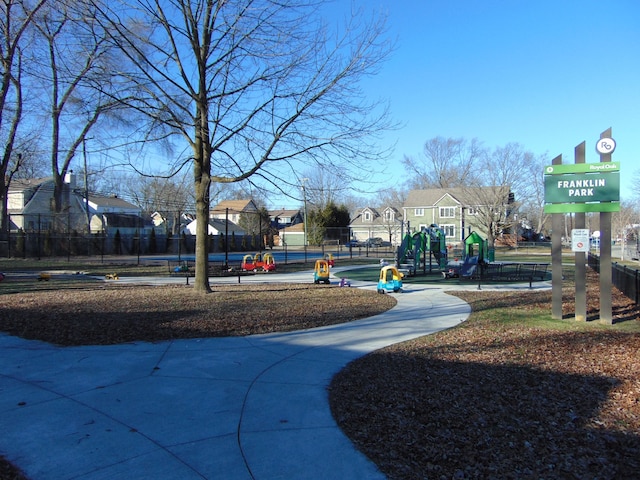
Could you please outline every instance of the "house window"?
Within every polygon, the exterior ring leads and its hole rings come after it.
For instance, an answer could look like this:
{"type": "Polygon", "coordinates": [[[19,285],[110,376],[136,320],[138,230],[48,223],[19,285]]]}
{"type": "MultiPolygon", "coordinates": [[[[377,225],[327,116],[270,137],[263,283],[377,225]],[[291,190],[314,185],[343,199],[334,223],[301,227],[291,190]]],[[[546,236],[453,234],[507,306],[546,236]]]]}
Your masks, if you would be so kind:
{"type": "Polygon", "coordinates": [[[364,214],[364,221],[366,222],[370,222],[371,220],[371,212],[367,211],[365,211],[364,214]]]}
{"type": "Polygon", "coordinates": [[[388,210],[385,213],[385,221],[389,222],[394,220],[394,215],[392,211],[388,210]]]}
{"type": "Polygon", "coordinates": [[[441,225],[446,237],[453,238],[455,237],[455,225],[441,225]]]}
{"type": "Polygon", "coordinates": [[[424,208],[415,208],[414,213],[415,216],[424,216],[424,208]]]}
{"type": "Polygon", "coordinates": [[[440,213],[439,214],[440,218],[455,218],[455,207],[440,207],[439,211],[440,213]]]}
{"type": "Polygon", "coordinates": [[[478,211],[476,208],[472,207],[467,207],[466,210],[468,215],[477,216],[479,212],[478,211]]]}

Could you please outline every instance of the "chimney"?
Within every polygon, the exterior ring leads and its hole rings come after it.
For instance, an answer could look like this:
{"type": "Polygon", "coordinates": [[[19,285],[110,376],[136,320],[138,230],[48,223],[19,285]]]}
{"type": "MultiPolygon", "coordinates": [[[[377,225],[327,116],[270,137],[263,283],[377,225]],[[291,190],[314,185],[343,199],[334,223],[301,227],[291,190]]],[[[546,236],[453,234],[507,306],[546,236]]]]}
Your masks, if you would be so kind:
{"type": "Polygon", "coordinates": [[[69,185],[69,190],[74,190],[76,187],[76,177],[72,170],[70,170],[65,174],[64,183],[69,185]]]}

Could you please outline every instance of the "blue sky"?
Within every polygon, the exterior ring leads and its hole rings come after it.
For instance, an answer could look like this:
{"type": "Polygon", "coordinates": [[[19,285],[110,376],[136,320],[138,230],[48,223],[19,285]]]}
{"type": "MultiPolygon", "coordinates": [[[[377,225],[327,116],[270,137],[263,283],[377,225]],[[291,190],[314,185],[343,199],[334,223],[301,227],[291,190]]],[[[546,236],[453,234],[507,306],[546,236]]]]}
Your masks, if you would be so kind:
{"type": "Polygon", "coordinates": [[[397,144],[389,166],[385,183],[402,182],[401,158],[420,155],[425,140],[438,136],[472,139],[477,138],[490,148],[516,142],[535,154],[548,154],[549,160],[562,153],[564,163],[574,163],[574,147],[585,140],[588,162],[600,161],[594,147],[602,132],[610,127],[617,146],[612,159],[621,163],[621,197],[631,199],[633,175],[640,167],[637,161],[640,151],[640,3],[636,0],[613,0],[608,2],[585,0],[502,0],[356,0],[355,4],[371,11],[383,11],[388,13],[389,36],[397,38],[397,49],[378,75],[365,83],[368,95],[388,99],[393,117],[404,126],[385,135],[385,144],[397,144]]]}

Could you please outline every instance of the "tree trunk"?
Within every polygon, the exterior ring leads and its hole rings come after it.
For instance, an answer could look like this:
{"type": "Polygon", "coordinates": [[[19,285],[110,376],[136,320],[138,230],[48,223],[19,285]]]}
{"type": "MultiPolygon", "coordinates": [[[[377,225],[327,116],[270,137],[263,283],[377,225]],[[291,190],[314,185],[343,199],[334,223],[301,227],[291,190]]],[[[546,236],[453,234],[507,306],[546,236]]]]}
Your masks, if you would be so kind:
{"type": "MultiPolygon", "coordinates": [[[[194,290],[202,292],[211,292],[208,277],[208,226],[209,214],[208,193],[210,184],[208,175],[200,175],[200,179],[196,176],[195,186],[196,198],[196,230],[195,253],[196,260],[195,269],[195,277],[194,290]]],[[[194,170],[198,170],[197,162],[194,170]]]]}
{"type": "MultiPolygon", "coordinates": [[[[202,97],[197,107],[196,117],[199,122],[196,126],[194,147],[194,160],[195,203],[196,213],[195,278],[194,289],[200,292],[207,293],[211,292],[208,277],[208,242],[209,208],[209,195],[211,179],[211,170],[208,121],[206,102],[202,97]]],[[[201,88],[202,93],[207,91],[201,88]]]]}

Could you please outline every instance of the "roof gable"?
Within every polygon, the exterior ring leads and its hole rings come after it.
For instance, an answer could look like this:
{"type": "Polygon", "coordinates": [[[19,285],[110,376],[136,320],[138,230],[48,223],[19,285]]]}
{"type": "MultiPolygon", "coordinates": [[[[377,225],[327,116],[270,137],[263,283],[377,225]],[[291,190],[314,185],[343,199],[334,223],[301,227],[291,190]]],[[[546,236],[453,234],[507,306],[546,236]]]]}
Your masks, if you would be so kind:
{"type": "Polygon", "coordinates": [[[224,200],[220,202],[214,207],[211,209],[211,213],[220,214],[225,213],[227,209],[232,213],[253,212],[258,210],[257,206],[252,199],[244,200],[224,200]]]}
{"type": "Polygon", "coordinates": [[[488,187],[464,187],[444,189],[439,188],[435,189],[411,190],[408,195],[404,206],[405,208],[424,207],[433,207],[439,204],[447,195],[457,203],[464,206],[478,206],[482,199],[487,199],[501,195],[503,195],[510,190],[508,186],[492,186],[488,187]]]}

